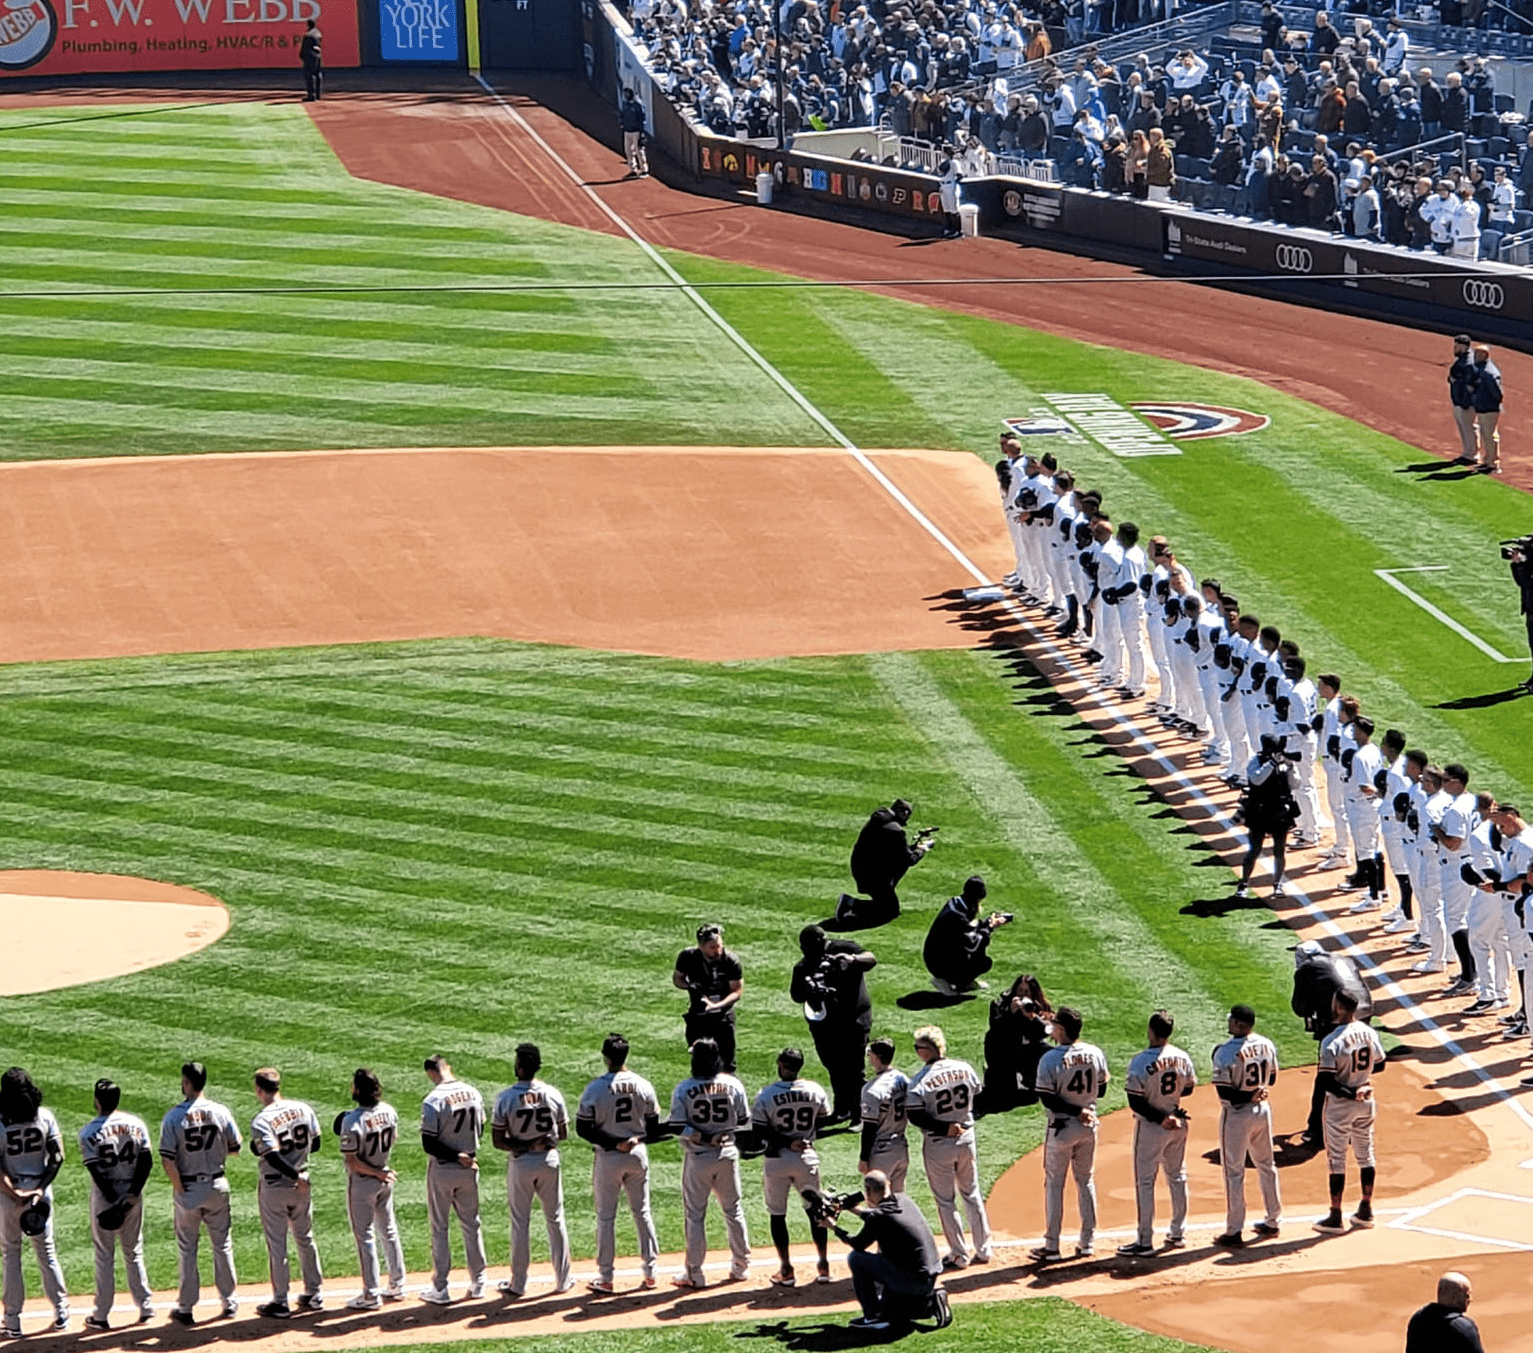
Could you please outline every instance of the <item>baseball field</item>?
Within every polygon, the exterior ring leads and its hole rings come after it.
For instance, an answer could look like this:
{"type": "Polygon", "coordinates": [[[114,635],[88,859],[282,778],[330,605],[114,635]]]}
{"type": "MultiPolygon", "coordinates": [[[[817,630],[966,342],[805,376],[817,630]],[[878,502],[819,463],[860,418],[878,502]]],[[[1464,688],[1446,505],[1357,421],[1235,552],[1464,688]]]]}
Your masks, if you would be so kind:
{"type": "MultiPolygon", "coordinates": [[[[1231,1002],[1251,1002],[1290,1066],[1312,1062],[1313,1045],[1287,1013],[1294,926],[1332,926],[1351,900],[1297,871],[1307,895],[1281,913],[1230,899],[1232,838],[1206,824],[1218,797],[1189,788],[1188,747],[1133,732],[1143,707],[1090,701],[1069,661],[1007,609],[966,607],[951,592],[1011,566],[988,463],[1001,422],[1095,393],[1122,404],[1213,405],[1266,417],[1267,426],[1128,459],[1082,438],[1067,459],[1117,517],[1170,536],[1198,577],[1214,576],[1434,759],[1465,761],[1479,786],[1527,803],[1533,770],[1527,703],[1499,697],[1524,676],[1518,607],[1495,543],[1533,526],[1521,487],[1445,472],[1446,412],[1423,407],[1412,442],[1275,384],[1030,328],[1030,287],[992,288],[982,306],[919,303],[923,290],[796,284],[824,270],[821,244],[796,279],[698,249],[662,252],[691,294],[623,234],[568,224],[353,176],[340,155],[347,104],[129,103],[0,107],[7,201],[0,219],[0,311],[6,366],[0,498],[12,567],[0,621],[0,868],[133,876],[200,890],[228,907],[228,933],[176,962],[55,990],[47,966],[6,976],[0,1046],[37,1078],[72,1141],[103,1073],[151,1125],[178,1096],[178,1065],[196,1056],[243,1124],[257,1112],[249,1073],[272,1062],[328,1125],[358,1065],[374,1066],[407,1122],[425,1088],[420,1059],[439,1050],[488,1097],[511,1080],[511,1049],[531,1039],[572,1106],[614,1028],[663,1094],[686,1073],[672,963],[701,920],[721,920],[746,972],[738,1064],[752,1092],[807,1029],[786,991],[797,929],[833,908],[854,834],[872,807],[903,794],[942,837],[904,889],[905,916],[869,936],[876,1029],[900,1039],[935,1017],[956,1054],[979,1062],[985,1004],[931,1009],[919,954],[929,916],[973,872],[1019,921],[996,940],[997,977],[1036,971],[1053,999],[1078,1004],[1119,1076],[1157,1005],[1170,1006],[1203,1074],[1231,1002]]],[[[786,1299],[758,1284],[589,1315],[584,1301],[409,1313],[285,1329],[286,1345],[566,1332],[581,1350],[727,1347],[746,1334],[839,1349],[814,1308],[851,1300],[847,1284],[786,1299]]],[[[1421,984],[1377,937],[1366,943],[1394,986],[1380,1006],[1416,1105],[1381,1146],[1380,1201],[1453,1181],[1389,1167],[1425,1155],[1430,1134],[1473,1135],[1514,1174],[1529,1145],[1507,1102],[1521,1070],[1483,1029],[1418,1021],[1421,984]]],[[[1112,1309],[1109,1264],[1092,1268],[1101,1296],[1023,1270],[1020,1244],[952,1287],[978,1299],[931,1347],[1125,1349],[1163,1345],[1039,1292],[1112,1309]]],[[[315,1164],[317,1238],[338,1290],[357,1272],[336,1154],[315,1164]]],[[[84,1173],[72,1159],[57,1186],[62,1263],[74,1291],[89,1290],[84,1173]]],[[[980,1125],[987,1190],[1040,1144],[1040,1118],[1028,1110],[980,1125]]],[[[400,1223],[412,1272],[426,1266],[424,1159],[408,1139],[400,1154],[400,1223]]],[[[238,1269],[253,1291],[265,1274],[250,1162],[233,1165],[238,1269]]],[[[452,104],[381,109],[358,98],[355,118],[397,117],[410,145],[454,135],[452,104]]],[[[654,1201],[663,1250],[680,1248],[679,1155],[654,1148],[654,1201]]],[[[594,1252],[584,1146],[566,1151],[566,1208],[577,1257],[594,1252]]],[[[1346,1313],[1363,1348],[1391,1346],[1423,1291],[1403,1283],[1396,1309],[1346,1313]]],[[[151,1280],[171,1287],[175,1261],[163,1180],[155,1179],[147,1224],[151,1280]]],[[[85,945],[44,909],[11,904],[8,929],[85,945]]],[[[461,109],[464,127],[539,150],[482,100],[461,109]]],[[[1374,1282],[1398,1258],[1384,1229],[1348,1239],[1374,1282]]],[[[1252,1349],[1277,1332],[1174,1323],[1199,1341],[1252,1349]]],[[[506,1263],[503,1199],[486,1172],[486,1230],[492,1265],[506,1263]]],[[[1324,1163],[1292,1161],[1283,1183],[1320,1212],[1324,1163]]],[[[855,1138],[825,1141],[827,1180],[855,1183],[855,1138]]],[[[1508,1244],[1464,1222],[1453,1257],[1508,1254],[1508,1244]]],[[[767,1241],[759,1183],[746,1165],[747,1217],[758,1247],[767,1241]]],[[[1303,1273],[1331,1267],[1305,1245],[1272,1261],[1303,1273]]],[[[1019,1242],[1037,1233],[996,1201],[997,1222],[1019,1242]]],[[[1132,1223],[1131,1193],[1103,1212],[1108,1229],[1132,1223]]],[[[733,209],[672,194],[676,213],[733,209]]]]}

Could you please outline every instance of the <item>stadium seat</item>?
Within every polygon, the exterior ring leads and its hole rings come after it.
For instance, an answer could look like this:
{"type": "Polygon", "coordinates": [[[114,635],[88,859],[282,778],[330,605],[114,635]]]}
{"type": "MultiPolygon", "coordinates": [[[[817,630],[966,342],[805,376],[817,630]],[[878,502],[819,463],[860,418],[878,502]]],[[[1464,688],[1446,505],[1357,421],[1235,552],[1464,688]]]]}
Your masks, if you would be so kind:
{"type": "Polygon", "coordinates": [[[1493,260],[1498,257],[1502,235],[1500,231],[1486,228],[1480,232],[1479,253],[1480,260],[1493,260]]]}
{"type": "Polygon", "coordinates": [[[1515,97],[1510,94],[1497,92],[1494,96],[1494,106],[1496,114],[1515,111],[1515,97]]]}
{"type": "Polygon", "coordinates": [[[1533,228],[1533,209],[1520,208],[1515,210],[1514,215],[1516,231],[1520,233],[1533,228]]]}
{"type": "Polygon", "coordinates": [[[1488,144],[1486,140],[1475,137],[1467,137],[1465,141],[1465,150],[1466,158],[1470,160],[1482,159],[1488,152],[1488,144]]]}
{"type": "Polygon", "coordinates": [[[1497,135],[1490,138],[1488,146],[1488,155],[1494,161],[1500,161],[1508,158],[1511,153],[1511,141],[1506,137],[1497,135]]]}

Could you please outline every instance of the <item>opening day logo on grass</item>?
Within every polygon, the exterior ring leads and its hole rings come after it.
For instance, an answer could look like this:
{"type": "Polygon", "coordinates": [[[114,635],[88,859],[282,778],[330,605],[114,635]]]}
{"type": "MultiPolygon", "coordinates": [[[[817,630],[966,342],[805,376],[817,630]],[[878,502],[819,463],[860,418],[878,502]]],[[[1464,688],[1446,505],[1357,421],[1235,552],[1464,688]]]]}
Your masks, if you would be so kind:
{"type": "Polygon", "coordinates": [[[1270,417],[1227,407],[1192,403],[1136,402],[1125,405],[1105,394],[1053,392],[1043,396],[1048,405],[1030,410],[1027,416],[1004,419],[1003,426],[1024,439],[1024,446],[1036,455],[1054,443],[1089,441],[1122,458],[1183,454],[1173,442],[1255,432],[1270,425],[1270,417]]]}
{"type": "Polygon", "coordinates": [[[1135,402],[1129,406],[1168,436],[1177,440],[1190,440],[1231,435],[1240,435],[1261,430],[1270,425],[1270,417],[1227,407],[1192,403],[1135,402]]]}

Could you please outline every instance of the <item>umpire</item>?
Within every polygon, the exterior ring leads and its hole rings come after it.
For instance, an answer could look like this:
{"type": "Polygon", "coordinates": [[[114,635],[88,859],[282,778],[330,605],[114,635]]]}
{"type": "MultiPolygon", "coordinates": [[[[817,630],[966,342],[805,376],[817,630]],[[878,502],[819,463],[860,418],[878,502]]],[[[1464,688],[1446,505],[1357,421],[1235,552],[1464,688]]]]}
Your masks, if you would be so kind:
{"type": "MultiPolygon", "coordinates": [[[[1337,991],[1345,991],[1357,1000],[1357,1019],[1366,1022],[1372,1015],[1372,999],[1350,957],[1328,954],[1316,940],[1306,940],[1294,947],[1296,965],[1291,1006],[1294,1014],[1303,1019],[1306,1029],[1318,1044],[1337,1027],[1331,1000],[1337,991]]],[[[1305,1146],[1317,1149],[1323,1145],[1322,1117],[1326,1091],[1318,1077],[1312,1095],[1308,1120],[1302,1139],[1305,1146]]]]}
{"type": "Polygon", "coordinates": [[[872,1008],[864,974],[878,963],[875,956],[853,940],[829,940],[820,925],[810,925],[800,931],[799,940],[803,956],[793,969],[789,996],[802,1004],[817,1053],[831,1082],[833,1105],[832,1122],[849,1122],[853,1128],[859,1125],[864,1060],[872,1019],[872,1008]]]}
{"type": "Polygon", "coordinates": [[[850,869],[857,887],[866,897],[841,893],[835,920],[842,929],[872,928],[893,920],[901,914],[896,888],[908,870],[922,859],[932,846],[929,831],[920,832],[914,845],[909,841],[905,829],[913,810],[908,800],[896,799],[891,806],[875,810],[861,831],[851,854],[850,869]]]}
{"type": "Polygon", "coordinates": [[[738,958],[724,947],[722,926],[710,923],[700,926],[696,932],[697,946],[682,951],[678,956],[673,974],[673,985],[689,993],[689,1005],[685,1017],[685,1036],[689,1048],[701,1038],[711,1038],[717,1043],[722,1069],[732,1075],[735,1070],[735,1010],[743,992],[743,970],[738,958]]]}

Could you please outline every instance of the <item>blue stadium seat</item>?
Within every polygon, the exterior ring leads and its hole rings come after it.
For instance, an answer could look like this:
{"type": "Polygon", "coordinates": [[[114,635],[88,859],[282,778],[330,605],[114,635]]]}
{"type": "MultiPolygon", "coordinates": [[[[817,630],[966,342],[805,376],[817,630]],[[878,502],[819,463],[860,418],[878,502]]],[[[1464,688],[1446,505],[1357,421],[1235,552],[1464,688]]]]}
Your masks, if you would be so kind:
{"type": "Polygon", "coordinates": [[[1481,230],[1479,246],[1479,258],[1489,260],[1493,260],[1498,257],[1500,244],[1502,239],[1502,232],[1491,229],[1481,230]]]}
{"type": "Polygon", "coordinates": [[[1494,109],[1497,114],[1508,112],[1515,110],[1515,97],[1510,94],[1497,92],[1494,96],[1494,109]]]}

